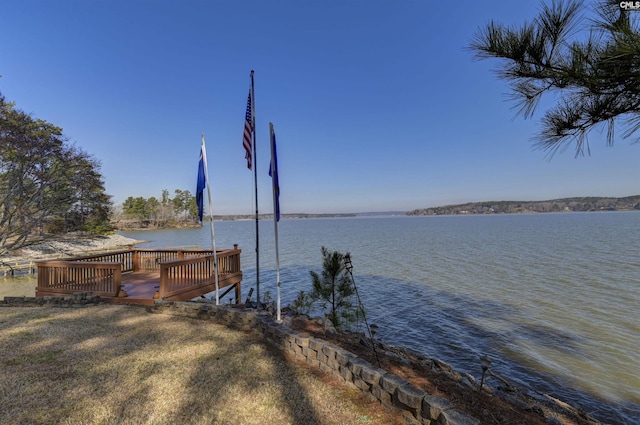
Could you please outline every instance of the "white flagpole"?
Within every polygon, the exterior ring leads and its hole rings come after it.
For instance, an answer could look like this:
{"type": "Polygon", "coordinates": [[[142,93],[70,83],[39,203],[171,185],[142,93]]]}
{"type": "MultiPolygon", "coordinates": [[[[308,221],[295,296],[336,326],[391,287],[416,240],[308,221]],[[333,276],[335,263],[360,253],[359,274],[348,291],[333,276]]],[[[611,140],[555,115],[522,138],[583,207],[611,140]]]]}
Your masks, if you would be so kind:
{"type": "Polygon", "coordinates": [[[277,206],[279,202],[278,199],[278,194],[277,179],[275,135],[273,125],[270,121],[269,125],[270,129],[271,164],[271,169],[273,199],[274,213],[273,211],[274,221],[275,249],[276,255],[276,271],[277,293],[277,322],[281,322],[281,291],[280,270],[279,259],[278,236],[278,221],[277,212],[279,208],[277,206]]]}
{"type": "Polygon", "coordinates": [[[214,264],[214,274],[216,294],[216,305],[219,305],[219,285],[218,266],[216,246],[215,237],[211,191],[209,182],[208,165],[204,135],[202,132],[202,147],[205,177],[206,184],[208,196],[210,223],[212,246],[213,250],[214,264]]]}
{"type": "Polygon", "coordinates": [[[257,160],[256,132],[255,107],[255,98],[254,75],[254,70],[251,70],[250,76],[251,78],[251,98],[253,141],[252,145],[253,151],[252,159],[253,161],[254,179],[255,199],[255,216],[256,246],[255,250],[256,252],[256,293],[257,309],[261,309],[260,285],[259,248],[259,223],[258,200],[257,160]]]}

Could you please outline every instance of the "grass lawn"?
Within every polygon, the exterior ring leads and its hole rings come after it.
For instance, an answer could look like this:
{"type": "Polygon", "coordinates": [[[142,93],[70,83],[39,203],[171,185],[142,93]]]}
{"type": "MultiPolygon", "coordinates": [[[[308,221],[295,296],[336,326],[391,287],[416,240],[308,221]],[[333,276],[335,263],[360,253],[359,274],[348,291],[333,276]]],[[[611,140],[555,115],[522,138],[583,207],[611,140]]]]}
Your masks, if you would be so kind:
{"type": "Polygon", "coordinates": [[[192,424],[404,424],[398,414],[386,410],[338,380],[287,357],[256,334],[232,330],[212,322],[168,315],[151,314],[141,307],[104,305],[85,308],[0,307],[0,424],[192,424]]]}

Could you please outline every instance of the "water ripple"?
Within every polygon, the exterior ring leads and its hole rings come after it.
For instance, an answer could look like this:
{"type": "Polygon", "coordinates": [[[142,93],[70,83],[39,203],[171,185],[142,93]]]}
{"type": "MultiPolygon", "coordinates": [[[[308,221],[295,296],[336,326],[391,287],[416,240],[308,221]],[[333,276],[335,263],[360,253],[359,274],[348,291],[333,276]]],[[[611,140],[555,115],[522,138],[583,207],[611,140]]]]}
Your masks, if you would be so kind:
{"type": "MultiPolygon", "coordinates": [[[[640,212],[518,215],[362,218],[295,220],[282,220],[279,227],[282,292],[283,306],[293,301],[300,290],[310,291],[309,270],[320,271],[320,246],[352,254],[355,278],[370,321],[379,325],[378,337],[387,343],[403,346],[450,363],[459,370],[479,376],[479,355],[487,354],[493,359],[492,370],[533,392],[544,392],[577,406],[607,423],[640,423],[640,308],[640,212]]],[[[245,293],[256,283],[254,222],[216,222],[217,246],[241,246],[245,293]]],[[[210,243],[208,227],[202,229],[124,234],[133,238],[153,240],[148,246],[163,247],[198,243],[205,248],[210,243]]],[[[261,222],[260,274],[261,290],[275,294],[275,264],[272,223],[261,222]]]]}

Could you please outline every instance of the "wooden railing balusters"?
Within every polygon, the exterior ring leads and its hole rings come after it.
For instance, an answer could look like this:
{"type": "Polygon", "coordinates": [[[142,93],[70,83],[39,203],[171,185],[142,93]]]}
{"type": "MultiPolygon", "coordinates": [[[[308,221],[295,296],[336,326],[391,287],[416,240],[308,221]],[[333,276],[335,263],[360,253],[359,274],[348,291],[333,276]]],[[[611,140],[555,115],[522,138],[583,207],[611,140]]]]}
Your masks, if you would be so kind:
{"type": "MultiPolygon", "coordinates": [[[[214,257],[211,250],[178,250],[131,249],[120,251],[66,259],[62,261],[37,261],[38,279],[36,295],[60,295],[84,292],[113,297],[117,296],[122,282],[122,273],[131,272],[149,272],[158,271],[160,275],[159,296],[166,299],[188,299],[190,294],[194,296],[215,290],[215,268],[213,263],[214,257]]],[[[234,249],[218,250],[217,255],[220,287],[229,286],[236,286],[236,301],[240,301],[240,288],[242,277],[240,262],[241,250],[234,244],[234,249]]]]}

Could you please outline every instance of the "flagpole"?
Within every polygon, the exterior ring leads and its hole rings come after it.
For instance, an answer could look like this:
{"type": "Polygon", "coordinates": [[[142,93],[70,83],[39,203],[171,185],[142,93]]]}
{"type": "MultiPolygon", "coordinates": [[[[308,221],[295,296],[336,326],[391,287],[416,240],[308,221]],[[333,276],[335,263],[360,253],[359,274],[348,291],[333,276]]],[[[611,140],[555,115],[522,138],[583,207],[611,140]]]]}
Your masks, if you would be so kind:
{"type": "Polygon", "coordinates": [[[251,78],[251,93],[252,111],[253,143],[252,142],[253,153],[252,157],[253,161],[254,178],[255,198],[255,221],[256,243],[256,292],[257,308],[261,309],[260,292],[260,280],[259,257],[259,226],[258,197],[257,174],[257,158],[255,120],[255,99],[254,76],[254,70],[251,70],[250,76],[251,78]]]}
{"type": "Polygon", "coordinates": [[[204,133],[202,133],[202,149],[206,184],[208,196],[210,223],[211,236],[213,252],[214,266],[215,291],[216,293],[216,305],[219,305],[219,283],[218,266],[214,227],[213,212],[211,192],[209,181],[208,164],[206,153],[206,148],[205,144],[204,133]]]}
{"type": "Polygon", "coordinates": [[[277,169],[277,160],[274,128],[273,127],[273,123],[269,122],[270,132],[271,161],[270,168],[270,174],[272,178],[273,205],[274,209],[273,215],[274,219],[274,231],[275,241],[276,263],[277,300],[277,322],[281,322],[281,292],[280,269],[279,259],[278,236],[278,224],[280,212],[279,205],[279,189],[277,169]]]}

